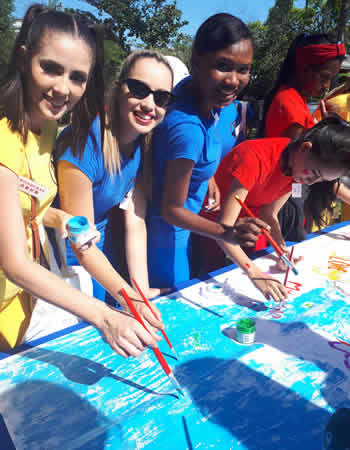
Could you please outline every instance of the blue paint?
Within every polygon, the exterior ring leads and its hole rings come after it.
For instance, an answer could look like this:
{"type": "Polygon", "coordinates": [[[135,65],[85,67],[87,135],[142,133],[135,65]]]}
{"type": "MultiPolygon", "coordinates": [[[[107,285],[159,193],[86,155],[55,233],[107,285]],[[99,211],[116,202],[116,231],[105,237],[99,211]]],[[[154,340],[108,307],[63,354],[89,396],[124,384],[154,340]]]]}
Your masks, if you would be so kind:
{"type": "Polygon", "coordinates": [[[87,218],[83,216],[75,216],[70,219],[69,220],[67,224],[68,228],[69,233],[79,234],[88,231],[89,227],[89,223],[87,218]]]}
{"type": "MultiPolygon", "coordinates": [[[[295,299],[280,321],[272,320],[265,311],[256,312],[256,344],[250,347],[240,346],[223,336],[220,327],[246,316],[246,308],[228,305],[212,307],[223,317],[216,317],[204,310],[193,309],[191,305],[177,300],[162,299],[158,304],[167,327],[166,331],[180,357],[179,363],[167,357],[186,395],[183,399],[178,397],[149,350],[137,359],[126,360],[114,354],[95,329],[87,327],[52,341],[0,362],[0,410],[5,422],[12,425],[28,448],[55,448],[52,439],[57,438],[60,448],[69,448],[73,441],[82,448],[135,449],[137,444],[141,448],[155,450],[188,448],[190,441],[193,447],[223,449],[234,448],[264,450],[279,449],[294,450],[296,439],[305,448],[313,449],[320,448],[323,427],[340,401],[349,404],[349,393],[342,390],[342,380],[346,381],[349,375],[344,366],[333,367],[329,344],[317,331],[333,328],[332,314],[346,306],[345,299],[338,296],[334,304],[324,290],[320,289],[295,299]],[[271,363],[268,359],[260,363],[253,356],[264,348],[264,344],[277,348],[287,355],[282,365],[286,382],[299,372],[304,378],[296,381],[288,387],[273,379],[274,368],[269,376],[264,373],[271,363]],[[323,303],[325,313],[317,326],[312,315],[300,318],[306,309],[301,306],[312,298],[315,304],[323,303]],[[200,329],[200,347],[188,342],[188,336],[197,336],[200,329]],[[275,339],[267,330],[277,330],[281,339],[275,339]],[[296,345],[285,349],[286,337],[296,345]],[[306,339],[310,346],[299,346],[299,339],[306,339]],[[324,398],[326,407],[316,406],[315,399],[320,402],[324,398]],[[317,360],[313,354],[314,347],[320,351],[317,360]],[[320,386],[318,378],[323,372],[324,381],[320,386]],[[340,392],[333,396],[335,388],[340,392]],[[48,410],[50,419],[45,419],[48,410]]],[[[169,352],[165,342],[159,344],[161,351],[169,352]]]]}
{"type": "Polygon", "coordinates": [[[117,449],[176,450],[189,448],[226,450],[230,448],[246,450],[293,450],[297,447],[313,450],[321,448],[323,431],[335,408],[350,406],[350,394],[348,390],[350,371],[344,363],[349,347],[332,348],[325,336],[347,340],[339,324],[342,320],[350,323],[350,313],[347,299],[320,281],[318,288],[293,298],[279,319],[273,319],[268,308],[254,309],[249,305],[254,299],[199,309],[197,304],[177,297],[159,300],[158,304],[168,335],[180,358],[178,362],[165,355],[170,352],[164,340],[158,344],[187,395],[178,397],[150,350],[135,359],[125,360],[114,353],[96,330],[88,325],[35,347],[0,361],[0,412],[11,439],[18,448],[52,448],[117,449]],[[255,318],[256,326],[256,343],[251,346],[239,346],[223,332],[248,315],[255,318]]]}
{"type": "Polygon", "coordinates": [[[79,246],[83,246],[96,237],[96,230],[90,227],[89,221],[86,217],[82,216],[75,216],[68,220],[67,224],[68,236],[69,240],[79,246]]]}
{"type": "Polygon", "coordinates": [[[87,218],[83,216],[75,216],[68,220],[67,227],[69,240],[75,243],[82,239],[82,235],[88,233],[90,228],[89,223],[87,218]]]}

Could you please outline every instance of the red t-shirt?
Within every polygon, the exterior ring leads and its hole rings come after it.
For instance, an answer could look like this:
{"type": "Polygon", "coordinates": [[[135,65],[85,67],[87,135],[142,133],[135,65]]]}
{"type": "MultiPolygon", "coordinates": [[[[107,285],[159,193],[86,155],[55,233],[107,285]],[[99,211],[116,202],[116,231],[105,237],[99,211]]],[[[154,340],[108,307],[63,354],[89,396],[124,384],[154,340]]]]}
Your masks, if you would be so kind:
{"type": "MultiPolygon", "coordinates": [[[[273,202],[288,192],[290,192],[293,178],[282,173],[280,162],[281,154],[290,141],[290,138],[269,138],[245,141],[229,152],[220,164],[215,176],[215,178],[220,190],[222,202],[224,201],[226,196],[230,189],[234,177],[249,191],[247,196],[245,202],[254,214],[258,216],[260,207],[273,202]]],[[[246,215],[242,210],[240,216],[246,215]]]]}
{"type": "Polygon", "coordinates": [[[286,129],[293,124],[298,124],[306,129],[311,128],[315,123],[307,105],[306,97],[301,96],[299,92],[292,87],[282,86],[275,95],[269,108],[267,113],[265,127],[265,137],[276,137],[281,136],[286,129]]]}

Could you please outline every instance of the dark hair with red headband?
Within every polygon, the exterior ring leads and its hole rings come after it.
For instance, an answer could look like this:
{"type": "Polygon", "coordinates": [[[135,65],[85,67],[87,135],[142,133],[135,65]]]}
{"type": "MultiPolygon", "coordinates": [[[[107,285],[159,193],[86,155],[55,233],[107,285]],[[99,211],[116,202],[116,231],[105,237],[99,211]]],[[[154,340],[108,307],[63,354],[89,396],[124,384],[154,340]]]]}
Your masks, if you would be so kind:
{"type": "Polygon", "coordinates": [[[295,64],[297,69],[306,65],[320,65],[332,59],[341,58],[345,56],[345,47],[344,43],[334,43],[332,44],[320,44],[308,45],[304,47],[296,49],[295,60],[295,64]]]}
{"type": "Polygon", "coordinates": [[[287,55],[281,66],[277,80],[273,88],[265,98],[263,119],[259,133],[261,137],[264,136],[265,124],[265,119],[269,108],[275,95],[282,85],[288,85],[292,84],[296,77],[298,70],[305,65],[321,65],[332,59],[339,59],[341,62],[345,56],[345,47],[343,43],[338,43],[334,35],[327,33],[311,33],[313,34],[302,33],[295,38],[289,47],[287,55]]]}

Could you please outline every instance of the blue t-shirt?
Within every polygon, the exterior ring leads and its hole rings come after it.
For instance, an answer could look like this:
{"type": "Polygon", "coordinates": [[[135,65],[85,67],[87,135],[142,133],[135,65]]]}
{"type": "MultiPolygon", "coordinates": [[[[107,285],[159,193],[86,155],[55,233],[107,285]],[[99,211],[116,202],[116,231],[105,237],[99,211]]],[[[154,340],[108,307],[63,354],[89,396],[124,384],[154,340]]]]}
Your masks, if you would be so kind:
{"type": "Polygon", "coordinates": [[[192,77],[188,77],[178,84],[175,90],[175,104],[170,107],[163,121],[154,132],[153,143],[153,191],[152,203],[149,214],[148,222],[152,231],[163,229],[172,230],[177,233],[189,233],[188,231],[167,223],[162,219],[160,211],[161,207],[165,169],[168,161],[183,158],[193,160],[194,166],[189,187],[188,195],[184,206],[195,214],[199,213],[208,187],[208,181],[215,173],[222,156],[232,149],[236,142],[235,128],[237,124],[238,110],[236,104],[231,104],[226,107],[213,110],[210,118],[204,118],[200,113],[191,96],[187,94],[185,86],[192,77]]]}
{"type": "MultiPolygon", "coordinates": [[[[113,207],[121,202],[127,193],[134,185],[134,183],[141,169],[141,151],[139,141],[136,145],[135,150],[131,158],[128,158],[121,153],[121,171],[115,174],[111,177],[104,163],[104,158],[101,146],[100,125],[99,119],[97,116],[91,127],[82,158],[79,156],[74,156],[70,147],[65,152],[60,158],[73,164],[87,176],[92,182],[94,217],[95,224],[101,235],[100,242],[96,245],[106,254],[104,246],[105,236],[105,231],[108,224],[109,212],[113,207]]],[[[67,265],[74,265],[79,264],[70,245],[68,240],[66,240],[67,260],[67,265]]]]}

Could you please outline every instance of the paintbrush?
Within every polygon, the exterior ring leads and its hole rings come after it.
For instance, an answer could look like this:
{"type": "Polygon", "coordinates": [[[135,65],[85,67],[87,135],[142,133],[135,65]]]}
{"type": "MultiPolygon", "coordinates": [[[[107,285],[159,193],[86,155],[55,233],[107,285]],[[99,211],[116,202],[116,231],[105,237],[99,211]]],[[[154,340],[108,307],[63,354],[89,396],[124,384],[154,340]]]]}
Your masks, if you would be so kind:
{"type": "MultiPolygon", "coordinates": [[[[292,270],[295,275],[298,275],[298,271],[290,260],[286,256],[281,248],[273,238],[268,231],[263,228],[261,230],[262,233],[270,243],[277,253],[280,259],[292,270]]],[[[236,200],[238,201],[241,206],[246,212],[250,217],[255,218],[254,214],[252,212],[242,200],[236,195],[235,196],[236,200]]]]}
{"type": "MultiPolygon", "coordinates": [[[[153,309],[150,303],[146,297],[144,295],[138,284],[134,278],[132,278],[132,281],[139,293],[142,299],[147,306],[151,311],[154,317],[158,320],[159,320],[159,318],[153,309]]],[[[177,360],[178,360],[178,358],[174,348],[173,347],[164,330],[161,330],[161,332],[166,341],[173,352],[177,360]]]]}
{"type": "MultiPolygon", "coordinates": [[[[183,395],[182,389],[175,377],[171,369],[163,356],[160,351],[158,347],[151,347],[164,371],[169,378],[172,382],[175,388],[183,395]]],[[[123,288],[120,292],[127,303],[135,319],[149,332],[143,321],[141,317],[137,311],[131,300],[123,288]]]]}
{"type": "MultiPolygon", "coordinates": [[[[285,288],[288,280],[288,277],[290,268],[288,265],[287,270],[285,276],[283,286],[284,284],[285,288]]],[[[292,260],[294,250],[294,246],[292,246],[291,251],[289,256],[289,260],[292,260]]]]}

